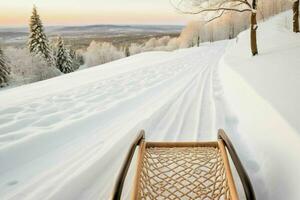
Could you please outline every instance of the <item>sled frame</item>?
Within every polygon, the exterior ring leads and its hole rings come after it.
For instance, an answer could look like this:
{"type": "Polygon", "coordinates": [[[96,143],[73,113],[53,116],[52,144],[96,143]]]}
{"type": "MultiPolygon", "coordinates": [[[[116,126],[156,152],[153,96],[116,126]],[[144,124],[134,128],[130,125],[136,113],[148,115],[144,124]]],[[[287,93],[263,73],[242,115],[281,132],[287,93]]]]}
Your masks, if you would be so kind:
{"type": "MultiPolygon", "coordinates": [[[[132,200],[146,199],[141,197],[141,177],[145,178],[145,174],[143,171],[143,163],[145,163],[145,153],[150,154],[146,151],[155,151],[156,149],[163,152],[165,150],[169,151],[178,150],[180,154],[181,149],[184,151],[193,149],[202,151],[201,149],[210,151],[211,152],[215,151],[212,149],[217,149],[220,154],[222,160],[222,164],[224,168],[224,172],[226,179],[226,184],[225,186],[228,190],[224,197],[224,198],[233,200],[237,200],[239,199],[235,183],[233,178],[227,153],[229,153],[231,157],[233,163],[238,173],[244,189],[245,195],[247,200],[256,200],[255,195],[250,179],[241,162],[231,142],[228,137],[224,131],[220,129],[218,132],[218,140],[211,142],[145,142],[145,133],[143,129],[138,136],[132,144],[120,171],[113,193],[112,199],[117,200],[121,199],[122,190],[126,177],[131,162],[137,146],[139,146],[137,162],[137,167],[133,187],[132,200]]],[[[172,199],[168,197],[164,199],[172,199]]],[[[143,186],[148,185],[146,184],[142,184],[143,186]]]]}

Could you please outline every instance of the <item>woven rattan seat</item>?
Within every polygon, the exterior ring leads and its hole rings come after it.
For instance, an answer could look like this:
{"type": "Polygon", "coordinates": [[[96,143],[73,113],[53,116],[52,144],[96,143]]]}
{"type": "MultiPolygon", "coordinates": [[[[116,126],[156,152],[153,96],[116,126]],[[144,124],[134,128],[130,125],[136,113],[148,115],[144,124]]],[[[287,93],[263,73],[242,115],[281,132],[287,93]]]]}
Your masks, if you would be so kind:
{"type": "Polygon", "coordinates": [[[150,143],[146,142],[141,146],[140,157],[136,178],[136,183],[135,199],[150,200],[180,199],[187,200],[212,200],[217,199],[224,200],[233,199],[237,196],[235,186],[231,184],[231,192],[229,189],[229,182],[233,183],[231,172],[228,170],[226,175],[226,167],[228,167],[228,161],[221,152],[224,151],[224,146],[220,147],[219,145],[223,145],[222,143],[218,144],[217,142],[201,143],[150,143]]]}
{"type": "MultiPolygon", "coordinates": [[[[250,200],[255,199],[254,192],[248,176],[244,170],[230,141],[226,142],[227,137],[224,132],[223,137],[214,142],[146,142],[141,136],[133,146],[140,145],[137,162],[137,167],[133,189],[132,199],[139,200],[235,200],[239,199],[227,155],[226,147],[230,150],[234,163],[241,178],[245,191],[247,199],[250,200]]],[[[113,199],[120,199],[124,180],[135,148],[132,148],[118,180],[114,193],[113,199]]]]}

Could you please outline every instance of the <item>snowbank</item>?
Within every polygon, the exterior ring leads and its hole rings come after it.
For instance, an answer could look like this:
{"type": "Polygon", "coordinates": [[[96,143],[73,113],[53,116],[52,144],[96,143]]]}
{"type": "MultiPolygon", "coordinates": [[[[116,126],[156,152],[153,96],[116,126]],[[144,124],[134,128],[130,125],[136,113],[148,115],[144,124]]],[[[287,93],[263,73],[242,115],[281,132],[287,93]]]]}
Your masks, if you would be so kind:
{"type": "MultiPolygon", "coordinates": [[[[257,199],[283,199],[296,200],[300,198],[299,186],[298,182],[300,178],[300,159],[299,155],[300,149],[300,122],[298,114],[300,111],[300,95],[299,91],[300,85],[300,35],[287,30],[285,25],[287,21],[291,23],[291,13],[283,13],[259,25],[258,34],[258,44],[261,55],[254,57],[250,57],[249,36],[249,31],[242,32],[238,37],[228,48],[220,64],[220,72],[224,85],[225,95],[237,120],[235,129],[229,122],[229,129],[233,134],[242,135],[246,139],[248,148],[247,150],[251,152],[252,157],[243,157],[254,183],[255,190],[259,198],[257,199]],[[251,165],[247,160],[252,160],[257,164],[251,165]]],[[[244,145],[240,149],[240,151],[245,151],[244,145]]]]}

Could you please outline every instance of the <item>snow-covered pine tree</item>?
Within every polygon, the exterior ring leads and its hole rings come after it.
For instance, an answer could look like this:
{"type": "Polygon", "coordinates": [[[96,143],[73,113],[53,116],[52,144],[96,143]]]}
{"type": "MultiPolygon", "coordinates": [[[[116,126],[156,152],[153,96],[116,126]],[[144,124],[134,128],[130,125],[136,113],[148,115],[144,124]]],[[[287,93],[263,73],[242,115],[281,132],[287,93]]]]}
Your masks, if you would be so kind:
{"type": "Polygon", "coordinates": [[[30,32],[28,44],[30,52],[36,55],[42,56],[48,63],[52,64],[53,62],[52,52],[50,46],[49,47],[49,42],[44,32],[44,28],[41,20],[36,8],[36,6],[33,7],[32,15],[30,19],[30,25],[29,23],[30,28],[30,32]]]}
{"type": "Polygon", "coordinates": [[[7,62],[3,52],[1,48],[0,49],[0,87],[3,87],[7,85],[8,80],[10,72],[10,69],[7,62]]]}
{"type": "Polygon", "coordinates": [[[78,55],[76,51],[72,49],[70,49],[69,52],[72,62],[72,67],[74,71],[78,69],[79,69],[79,68],[81,64],[80,59],[81,59],[80,55],[78,55]]]}
{"type": "Polygon", "coordinates": [[[65,47],[63,41],[61,37],[60,38],[59,36],[57,45],[56,60],[56,67],[63,73],[69,73],[74,71],[73,67],[72,66],[72,60],[69,52],[65,47]]]}

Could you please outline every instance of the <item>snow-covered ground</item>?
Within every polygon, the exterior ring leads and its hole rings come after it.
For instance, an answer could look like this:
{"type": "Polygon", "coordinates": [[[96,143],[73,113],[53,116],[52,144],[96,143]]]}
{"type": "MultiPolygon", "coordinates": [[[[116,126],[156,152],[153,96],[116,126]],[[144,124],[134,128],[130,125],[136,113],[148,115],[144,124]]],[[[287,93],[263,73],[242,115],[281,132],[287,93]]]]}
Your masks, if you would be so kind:
{"type": "MultiPolygon", "coordinates": [[[[300,150],[299,121],[296,114],[300,111],[298,106],[300,81],[299,58],[296,54],[300,49],[300,36],[289,32],[280,23],[284,21],[287,13],[259,26],[259,43],[260,55],[252,59],[248,47],[248,32],[242,33],[237,40],[216,42],[211,44],[204,44],[198,48],[185,49],[172,52],[153,52],[136,55],[107,64],[40,82],[11,89],[0,91],[0,199],[108,199],[118,171],[130,144],[141,128],[145,129],[147,140],[185,141],[190,140],[216,140],[217,128],[224,128],[233,140],[254,184],[258,199],[286,199],[295,200],[300,198],[300,192],[297,183],[299,179],[300,160],[297,154],[300,150]]],[[[130,193],[125,190],[125,198],[130,193]]]]}
{"type": "Polygon", "coordinates": [[[299,54],[300,50],[300,34],[296,34],[287,29],[292,21],[290,12],[286,12],[274,17],[260,25],[258,31],[258,46],[260,51],[260,55],[256,57],[249,56],[249,31],[244,32],[239,35],[237,40],[231,42],[220,64],[220,73],[222,77],[225,90],[225,95],[231,105],[231,110],[234,114],[236,120],[235,125],[228,128],[232,134],[243,135],[246,140],[259,167],[255,170],[254,165],[250,170],[253,178],[262,178],[254,184],[255,189],[260,198],[258,199],[284,199],[295,200],[300,199],[299,183],[300,177],[300,158],[299,154],[300,150],[300,120],[299,116],[300,110],[300,58],[299,54]]]}

